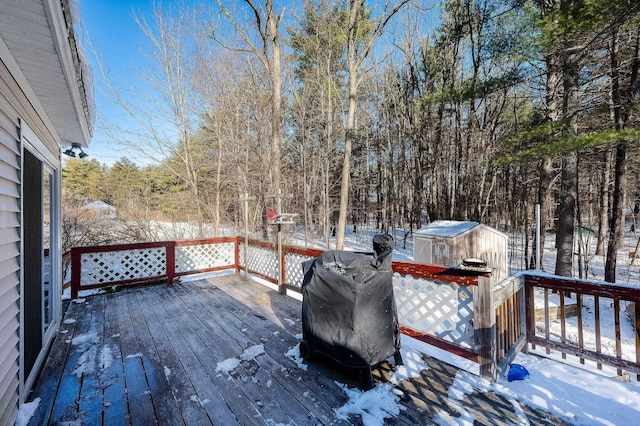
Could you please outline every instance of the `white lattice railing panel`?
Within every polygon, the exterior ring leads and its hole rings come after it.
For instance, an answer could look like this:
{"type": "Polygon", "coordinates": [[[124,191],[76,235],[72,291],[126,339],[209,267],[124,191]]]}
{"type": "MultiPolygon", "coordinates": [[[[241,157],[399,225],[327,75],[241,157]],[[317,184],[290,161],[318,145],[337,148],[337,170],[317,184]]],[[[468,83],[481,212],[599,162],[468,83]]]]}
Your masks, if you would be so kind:
{"type": "Polygon", "coordinates": [[[239,258],[238,256],[239,267],[244,268],[245,254],[245,246],[244,241],[240,241],[238,242],[239,248],[239,258]]]}
{"type": "MultiPolygon", "coordinates": [[[[276,280],[278,279],[278,256],[277,251],[267,248],[256,246],[250,244],[248,248],[248,267],[249,271],[258,273],[276,280]]],[[[244,265],[244,258],[242,255],[242,261],[241,265],[244,265]]]]}
{"type": "Polygon", "coordinates": [[[304,276],[302,266],[302,262],[314,259],[315,257],[309,255],[305,255],[294,253],[287,252],[285,255],[285,282],[290,285],[301,288],[304,276]]]}
{"type": "Polygon", "coordinates": [[[404,276],[396,273],[393,278],[394,286],[394,293],[400,323],[444,340],[469,348],[473,348],[473,296],[471,287],[449,283],[440,283],[410,276],[404,276]]]}
{"type": "Polygon", "coordinates": [[[233,265],[235,261],[235,242],[227,242],[225,243],[204,244],[192,245],[176,246],[175,263],[175,269],[176,273],[181,273],[225,266],[233,265]]]}
{"type": "Polygon", "coordinates": [[[154,248],[134,249],[123,251],[88,253],[83,253],[81,257],[81,285],[89,285],[148,278],[166,275],[166,250],[163,246],[154,248]]]}

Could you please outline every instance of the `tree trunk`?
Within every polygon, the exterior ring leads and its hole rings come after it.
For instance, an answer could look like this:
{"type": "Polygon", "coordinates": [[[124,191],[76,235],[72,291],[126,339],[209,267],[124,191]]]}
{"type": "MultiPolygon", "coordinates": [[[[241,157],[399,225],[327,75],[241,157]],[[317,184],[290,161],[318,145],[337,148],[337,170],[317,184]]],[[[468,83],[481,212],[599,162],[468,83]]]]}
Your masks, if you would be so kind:
{"type": "MultiPolygon", "coordinates": [[[[578,179],[577,160],[577,152],[573,151],[563,157],[562,166],[560,200],[558,216],[557,245],[557,253],[555,275],[573,277],[573,256],[574,234],[578,179]]],[[[578,58],[573,54],[564,53],[562,66],[563,74],[563,115],[567,123],[564,129],[565,136],[576,136],[577,130],[575,111],[577,107],[578,67],[578,58]]]]}
{"type": "MultiPolygon", "coordinates": [[[[273,183],[276,194],[282,190],[281,185],[281,100],[281,59],[278,30],[278,22],[274,12],[272,0],[266,0],[267,20],[267,25],[269,29],[268,35],[270,39],[272,58],[272,66],[269,70],[272,84],[272,108],[271,117],[272,145],[274,162],[273,169],[273,183]]],[[[278,213],[282,213],[281,198],[277,198],[278,208],[278,213]]]]}
{"type": "Polygon", "coordinates": [[[608,231],[609,191],[611,160],[610,150],[608,150],[602,155],[602,159],[604,167],[604,171],[600,181],[600,188],[599,201],[600,209],[598,217],[598,221],[597,240],[596,244],[595,255],[604,255],[604,241],[608,231]]]}
{"type": "MultiPolygon", "coordinates": [[[[550,195],[553,178],[553,160],[550,158],[544,158],[541,163],[540,170],[540,176],[538,184],[538,202],[540,206],[541,217],[540,218],[541,229],[540,238],[540,255],[542,259],[544,253],[545,233],[547,226],[551,223],[552,215],[552,209],[550,195]]],[[[558,100],[560,89],[559,69],[558,56],[554,53],[550,53],[545,58],[547,76],[546,81],[546,92],[545,96],[546,106],[545,121],[553,123],[558,121],[561,113],[558,100]]],[[[539,265],[541,270],[543,265],[539,265]]]]}
{"type": "MultiPolygon", "coordinates": [[[[218,139],[218,144],[216,178],[215,202],[214,221],[213,225],[214,229],[214,237],[218,237],[220,230],[220,221],[221,211],[220,207],[222,171],[223,145],[222,138],[219,135],[218,139]]],[[[218,129],[218,136],[221,132],[220,127],[218,129]]]]}
{"type": "Polygon", "coordinates": [[[356,59],[356,34],[358,14],[358,8],[361,2],[357,0],[351,0],[350,3],[348,37],[347,39],[348,87],[348,110],[346,127],[344,157],[342,171],[338,225],[336,239],[336,250],[343,250],[344,246],[349,193],[350,164],[351,156],[352,144],[355,137],[355,116],[357,87],[358,69],[356,59]]]}
{"type": "Polygon", "coordinates": [[[623,207],[624,192],[624,188],[626,184],[626,144],[620,143],[616,148],[615,174],[611,220],[609,227],[610,231],[605,264],[605,274],[604,279],[608,282],[615,282],[616,278],[617,252],[620,246],[623,234],[624,206],[623,207]]]}
{"type": "MultiPolygon", "coordinates": [[[[622,235],[623,227],[623,209],[624,187],[626,178],[625,174],[626,164],[626,144],[621,143],[616,146],[615,165],[614,171],[615,175],[614,181],[613,198],[611,208],[611,220],[609,226],[610,231],[605,264],[605,281],[610,282],[615,282],[616,276],[617,254],[622,235]]],[[[611,39],[610,59],[611,67],[611,80],[614,126],[617,131],[622,130],[624,126],[621,107],[622,98],[621,94],[619,76],[618,39],[618,33],[617,28],[614,28],[611,39]]]]}

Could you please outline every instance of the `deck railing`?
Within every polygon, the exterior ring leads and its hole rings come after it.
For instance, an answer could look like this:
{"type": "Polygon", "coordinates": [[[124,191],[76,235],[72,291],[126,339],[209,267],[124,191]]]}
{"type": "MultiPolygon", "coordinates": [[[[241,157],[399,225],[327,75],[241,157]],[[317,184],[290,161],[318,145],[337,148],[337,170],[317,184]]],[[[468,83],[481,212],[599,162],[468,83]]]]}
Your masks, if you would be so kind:
{"type": "Polygon", "coordinates": [[[237,237],[190,241],[170,241],[104,246],[76,247],[71,250],[71,295],[74,299],[78,297],[80,291],[161,280],[166,280],[170,285],[176,277],[197,273],[208,272],[238,267],[238,250],[237,237]]]}
{"type": "Polygon", "coordinates": [[[626,372],[640,374],[640,307],[640,288],[627,285],[568,279],[550,276],[530,274],[524,276],[526,308],[526,329],[527,341],[534,347],[538,345],[544,347],[547,353],[554,351],[559,352],[563,359],[573,355],[582,365],[587,360],[593,361],[600,370],[603,364],[617,368],[617,373],[620,377],[626,372]],[[631,322],[633,332],[623,336],[622,321],[631,322]],[[584,335],[587,328],[592,331],[591,336],[584,335]]]}
{"type": "MultiPolygon", "coordinates": [[[[544,320],[536,320],[535,313],[540,308],[534,293],[542,291],[545,297],[550,289],[586,296],[610,299],[618,319],[620,314],[619,301],[640,302],[640,289],[592,284],[582,281],[570,281],[524,274],[511,278],[492,286],[490,274],[456,268],[394,261],[393,285],[402,333],[476,363],[480,376],[493,380],[505,372],[517,353],[528,348],[528,343],[571,354],[629,371],[640,372],[637,332],[635,361],[623,358],[620,350],[610,355],[601,345],[590,349],[583,341],[574,342],[561,330],[559,338],[551,331],[552,325],[567,318],[567,307],[561,301],[558,316],[551,319],[547,301],[544,320]]],[[[303,279],[302,262],[318,257],[324,250],[283,245],[279,251],[274,243],[249,239],[246,248],[244,238],[231,237],[194,241],[171,241],[125,245],[75,248],[71,251],[71,290],[73,298],[77,298],[80,291],[164,279],[170,284],[179,276],[228,269],[251,274],[277,285],[281,293],[291,291],[300,293],[303,279]]],[[[620,346],[619,328],[616,329],[616,345],[620,346]]],[[[636,307],[636,327],[639,318],[636,307]]]]}

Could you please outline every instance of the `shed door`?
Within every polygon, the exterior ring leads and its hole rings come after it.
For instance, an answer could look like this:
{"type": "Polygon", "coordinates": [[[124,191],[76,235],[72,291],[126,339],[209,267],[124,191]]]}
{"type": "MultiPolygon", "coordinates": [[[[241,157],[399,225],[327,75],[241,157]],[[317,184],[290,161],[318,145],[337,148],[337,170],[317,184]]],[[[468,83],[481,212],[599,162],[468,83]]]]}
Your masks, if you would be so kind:
{"type": "Polygon", "coordinates": [[[418,263],[432,263],[432,240],[428,238],[418,237],[414,237],[414,261],[418,263]]]}

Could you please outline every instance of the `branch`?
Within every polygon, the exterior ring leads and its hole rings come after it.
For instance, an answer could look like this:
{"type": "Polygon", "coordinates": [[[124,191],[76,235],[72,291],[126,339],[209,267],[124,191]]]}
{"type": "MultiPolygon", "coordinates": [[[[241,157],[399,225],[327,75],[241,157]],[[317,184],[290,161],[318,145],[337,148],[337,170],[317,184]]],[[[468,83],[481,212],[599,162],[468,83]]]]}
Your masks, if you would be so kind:
{"type": "MultiPolygon", "coordinates": [[[[400,0],[389,12],[387,15],[385,15],[379,19],[373,31],[359,57],[356,61],[356,67],[359,68],[368,54],[372,48],[375,41],[380,34],[381,34],[385,27],[391,19],[403,6],[412,0],[400,0]]],[[[385,4],[385,11],[387,7],[385,4]]]]}
{"type": "Polygon", "coordinates": [[[217,0],[219,6],[222,12],[233,27],[236,32],[248,47],[248,49],[236,46],[227,45],[213,34],[212,35],[213,40],[219,43],[224,48],[232,51],[249,53],[253,53],[259,60],[267,70],[271,70],[271,65],[268,54],[265,50],[267,47],[267,40],[266,35],[261,26],[261,19],[259,11],[255,6],[252,0],[244,0],[247,5],[251,8],[254,14],[259,35],[263,42],[263,51],[261,52],[250,39],[246,31],[241,28],[228,9],[223,5],[222,0],[217,0]]]}

